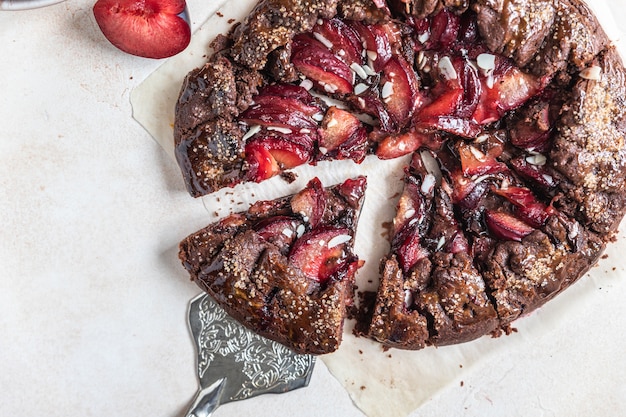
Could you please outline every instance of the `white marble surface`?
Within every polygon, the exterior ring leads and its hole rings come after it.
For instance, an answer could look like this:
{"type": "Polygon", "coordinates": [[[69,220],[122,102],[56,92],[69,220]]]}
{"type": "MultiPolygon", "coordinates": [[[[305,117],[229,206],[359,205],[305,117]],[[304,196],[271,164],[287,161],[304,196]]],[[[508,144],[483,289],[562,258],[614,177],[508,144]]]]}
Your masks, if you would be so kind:
{"type": "MultiPolygon", "coordinates": [[[[129,93],[162,63],[119,53],[102,37],[91,14],[91,1],[70,0],[44,9],[0,13],[0,212],[3,218],[0,239],[0,416],[20,415],[75,416],[181,416],[195,391],[194,354],[185,322],[187,302],[198,292],[176,260],[176,247],[179,239],[205,225],[207,214],[202,204],[186,195],[177,166],[132,117],[129,93]]],[[[621,234],[605,260],[581,281],[519,326],[521,331],[487,363],[476,366],[417,410],[412,416],[607,416],[626,415],[626,324],[624,238],[621,234]]],[[[265,396],[221,407],[215,416],[253,415],[258,416],[363,416],[319,360],[309,387],[286,394],[265,396]]],[[[188,2],[195,28],[201,24],[215,3],[197,0],[188,2]]],[[[624,10],[620,1],[608,1],[614,11],[624,10]]]]}

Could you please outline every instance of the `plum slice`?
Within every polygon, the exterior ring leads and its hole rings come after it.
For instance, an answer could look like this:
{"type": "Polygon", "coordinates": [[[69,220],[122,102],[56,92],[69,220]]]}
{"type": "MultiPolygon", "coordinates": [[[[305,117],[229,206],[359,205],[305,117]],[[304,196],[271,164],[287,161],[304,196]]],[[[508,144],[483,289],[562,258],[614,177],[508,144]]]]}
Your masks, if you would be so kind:
{"type": "Polygon", "coordinates": [[[430,34],[428,40],[427,47],[431,49],[448,50],[456,42],[459,35],[461,21],[459,17],[447,9],[443,9],[433,17],[430,24],[430,34]]]}
{"type": "Polygon", "coordinates": [[[431,149],[440,147],[441,139],[439,134],[435,132],[429,132],[418,130],[413,128],[403,133],[391,134],[385,136],[378,144],[375,153],[381,159],[393,159],[413,152],[417,150],[421,147],[426,147],[431,149]]]}
{"type": "Polygon", "coordinates": [[[483,84],[481,100],[472,117],[474,121],[480,124],[488,124],[500,120],[505,113],[519,107],[542,91],[545,81],[523,71],[513,65],[512,61],[498,55],[484,54],[489,61],[493,60],[493,64],[490,62],[482,66],[483,72],[487,75],[480,80],[483,84]]]}
{"type": "Polygon", "coordinates": [[[315,228],[322,220],[327,204],[326,194],[319,179],[315,178],[308,182],[308,184],[306,188],[293,196],[290,201],[290,207],[292,212],[301,216],[306,223],[308,223],[311,228],[315,228]]]}
{"type": "Polygon", "coordinates": [[[312,160],[313,150],[313,142],[309,136],[305,134],[287,134],[276,131],[269,131],[265,130],[251,138],[245,146],[246,160],[248,164],[249,168],[248,174],[251,180],[258,182],[269,178],[279,173],[284,169],[289,169],[306,163],[312,160]]]}
{"type": "Polygon", "coordinates": [[[346,250],[347,246],[352,240],[352,235],[349,230],[342,228],[318,228],[306,233],[299,239],[295,243],[289,255],[290,262],[296,267],[300,269],[308,278],[324,284],[339,270],[346,267],[350,259],[346,250]]]}
{"type": "Polygon", "coordinates": [[[407,124],[415,109],[421,105],[421,100],[418,89],[419,85],[416,75],[412,67],[400,56],[396,56],[389,59],[383,69],[380,84],[380,95],[390,115],[395,120],[397,127],[402,128],[407,124]]]}
{"type": "Polygon", "coordinates": [[[362,162],[368,151],[369,146],[366,129],[358,118],[350,112],[331,106],[326,113],[322,121],[320,129],[319,147],[320,153],[318,156],[318,160],[331,159],[351,159],[358,163],[362,162]]]}
{"type": "Polygon", "coordinates": [[[458,142],[457,149],[460,156],[460,160],[463,173],[466,176],[493,174],[503,172],[508,169],[505,164],[497,160],[492,155],[484,153],[475,146],[462,142],[458,142]]]}
{"type": "Polygon", "coordinates": [[[366,55],[368,59],[368,65],[376,72],[380,72],[392,56],[392,49],[390,41],[385,30],[379,26],[375,25],[366,25],[357,21],[351,21],[347,24],[358,33],[366,50],[366,55]]]}
{"type": "Polygon", "coordinates": [[[487,226],[492,234],[499,239],[507,240],[520,241],[525,237],[532,233],[535,229],[513,215],[502,211],[497,211],[487,210],[485,213],[485,219],[487,226]]]}
{"type": "Polygon", "coordinates": [[[542,227],[546,222],[549,216],[548,207],[537,199],[533,194],[531,190],[525,187],[520,187],[508,186],[510,187],[496,189],[495,193],[506,198],[510,202],[516,206],[517,216],[527,223],[531,226],[537,228],[542,227]]]}
{"type": "Polygon", "coordinates": [[[320,132],[319,146],[327,151],[331,151],[336,149],[345,142],[362,127],[362,122],[355,116],[351,112],[332,106],[327,111],[321,123],[320,132]]]}
{"type": "Polygon", "coordinates": [[[280,169],[278,163],[264,144],[257,142],[250,142],[245,146],[246,162],[248,166],[248,170],[246,173],[246,178],[251,181],[258,182],[268,179],[279,173],[280,169]]]}
{"type": "Polygon", "coordinates": [[[319,112],[318,108],[311,106],[307,106],[294,99],[269,96],[258,96],[256,102],[245,111],[239,119],[245,122],[249,125],[258,125],[272,127],[279,127],[290,130],[297,129],[307,129],[311,130],[316,128],[318,123],[311,117],[319,112]]]}
{"type": "Polygon", "coordinates": [[[353,28],[349,26],[342,20],[337,17],[332,19],[322,19],[313,29],[313,36],[328,48],[340,59],[350,66],[353,64],[361,65],[363,62],[363,44],[358,33],[353,28]]]}
{"type": "Polygon", "coordinates": [[[554,171],[545,164],[546,158],[539,154],[534,154],[526,157],[521,156],[511,159],[509,163],[513,170],[525,179],[539,188],[544,192],[548,194],[553,193],[559,182],[557,175],[554,171]]]}
{"type": "Polygon", "coordinates": [[[352,72],[349,66],[335,55],[320,42],[310,35],[298,35],[293,39],[291,61],[297,70],[314,82],[319,90],[326,93],[335,94],[347,94],[353,92],[353,77],[352,72]]]}
{"type": "Polygon", "coordinates": [[[296,239],[304,232],[304,226],[301,220],[291,216],[279,215],[263,219],[254,226],[255,231],[263,238],[269,242],[275,244],[279,249],[282,254],[287,255],[296,239]]]}
{"type": "Polygon", "coordinates": [[[256,97],[265,96],[288,98],[297,100],[306,105],[315,105],[315,101],[312,95],[304,87],[292,84],[282,83],[278,83],[274,84],[270,84],[265,86],[259,91],[259,95],[256,97]]]}

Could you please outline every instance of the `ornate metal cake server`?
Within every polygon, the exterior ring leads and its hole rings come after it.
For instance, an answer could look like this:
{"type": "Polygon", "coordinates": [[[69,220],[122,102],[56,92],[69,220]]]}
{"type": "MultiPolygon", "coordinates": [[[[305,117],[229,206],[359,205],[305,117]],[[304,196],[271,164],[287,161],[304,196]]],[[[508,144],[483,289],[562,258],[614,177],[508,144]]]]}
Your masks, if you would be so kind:
{"type": "Polygon", "coordinates": [[[200,389],[185,417],[209,417],[220,404],[240,400],[267,393],[280,393],[307,386],[309,382],[315,362],[315,356],[297,354],[282,345],[257,335],[234,320],[206,294],[201,294],[190,302],[188,321],[198,355],[197,367],[200,389]]]}

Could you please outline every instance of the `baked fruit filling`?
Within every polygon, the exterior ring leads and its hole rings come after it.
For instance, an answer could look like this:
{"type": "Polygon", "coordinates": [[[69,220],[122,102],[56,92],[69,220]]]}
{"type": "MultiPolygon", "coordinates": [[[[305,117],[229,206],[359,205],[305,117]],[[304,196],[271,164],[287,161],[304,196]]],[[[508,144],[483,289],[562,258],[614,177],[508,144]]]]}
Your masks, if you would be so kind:
{"type": "Polygon", "coordinates": [[[181,242],[179,256],[194,281],[207,292],[232,316],[260,334],[277,341],[301,353],[327,353],[335,350],[341,341],[344,318],[347,308],[351,307],[355,273],[362,263],[353,251],[354,237],[366,186],[365,177],[358,177],[325,189],[317,178],[311,180],[303,190],[291,196],[275,200],[255,202],[246,212],[233,214],[189,236],[181,242]]]}
{"type": "MultiPolygon", "coordinates": [[[[318,19],[312,31],[296,35],[290,44],[291,56],[287,66],[293,66],[298,76],[295,83],[278,82],[262,87],[238,120],[246,125],[244,180],[261,181],[302,164],[331,159],[351,159],[358,163],[372,152],[382,159],[395,158],[412,152],[422,147],[439,148],[448,137],[474,139],[511,111],[543,92],[548,80],[540,79],[517,68],[511,59],[489,52],[479,37],[475,13],[468,12],[459,16],[444,8],[433,17],[372,24],[338,18],[318,19]]],[[[546,141],[548,135],[543,132],[542,138],[520,137],[514,143],[534,150],[546,141]]]]}
{"type": "MultiPolygon", "coordinates": [[[[468,1],[262,0],[243,23],[213,43],[216,52],[205,66],[191,72],[185,80],[177,106],[175,127],[176,153],[190,193],[195,197],[247,181],[260,182],[303,164],[345,159],[360,163],[370,154],[384,160],[410,155],[390,234],[390,251],[382,261],[380,282],[376,297],[358,329],[387,346],[410,349],[464,342],[485,335],[510,331],[510,322],[544,304],[583,275],[595,262],[613,236],[626,210],[626,154],[624,136],[626,121],[626,90],[623,63],[588,8],[577,0],[525,0],[506,2],[506,7],[487,0],[468,1]]],[[[340,224],[326,217],[343,207],[360,207],[361,192],[350,203],[349,192],[325,191],[313,183],[289,202],[289,210],[263,209],[229,218],[202,235],[213,244],[183,242],[181,259],[199,284],[233,312],[250,305],[250,295],[232,290],[227,298],[209,282],[228,283],[223,252],[232,243],[216,245],[211,236],[229,230],[217,240],[265,248],[247,261],[250,271],[268,262],[267,252],[279,257],[311,289],[335,288],[335,283],[351,282],[359,264],[350,249],[356,221],[340,224]],[[245,234],[234,235],[226,222],[241,219],[245,234]],[[211,249],[194,262],[195,248],[203,245],[211,249]],[[341,199],[328,199],[339,192],[341,199]]],[[[297,332],[266,328],[272,314],[261,320],[239,312],[238,317],[254,329],[301,351],[324,353],[336,349],[339,337],[335,332],[325,349],[304,344],[297,332]]]]}

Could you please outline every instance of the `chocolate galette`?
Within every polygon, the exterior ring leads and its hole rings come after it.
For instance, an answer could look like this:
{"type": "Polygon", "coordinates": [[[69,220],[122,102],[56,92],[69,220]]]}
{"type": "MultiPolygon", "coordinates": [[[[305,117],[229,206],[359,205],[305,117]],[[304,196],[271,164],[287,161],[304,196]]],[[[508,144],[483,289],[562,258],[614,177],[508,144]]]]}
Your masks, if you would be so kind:
{"type": "MultiPolygon", "coordinates": [[[[411,154],[392,229],[391,249],[381,264],[381,278],[375,304],[369,312],[367,335],[388,346],[410,349],[464,342],[483,335],[508,331],[513,320],[536,309],[585,274],[614,236],[624,214],[626,162],[625,144],[625,72],[620,58],[588,7],[579,0],[355,0],[261,0],[242,23],[212,43],[215,52],[203,67],[191,71],[185,80],[176,108],[175,149],[188,191],[195,197],[248,181],[259,182],[297,166],[325,160],[349,159],[359,163],[370,154],[385,159],[411,154]]],[[[283,343],[320,354],[337,348],[335,341],[322,350],[302,345],[297,332],[281,335],[283,343]]],[[[239,234],[239,245],[268,244],[256,233],[239,234]]],[[[267,256],[250,255],[249,263],[267,262],[267,256]]],[[[238,293],[222,304],[241,303],[238,293]]],[[[250,324],[263,334],[264,325],[250,324]]]]}
{"type": "Polygon", "coordinates": [[[354,275],[362,263],[353,252],[354,237],[366,187],[366,177],[358,177],[325,189],[317,178],[310,181],[304,189],[292,196],[270,201],[258,201],[245,212],[233,214],[189,236],[181,242],[179,256],[194,281],[207,292],[233,317],[259,334],[284,344],[297,352],[319,354],[334,351],[340,344],[346,309],[353,304],[354,275]]]}

